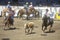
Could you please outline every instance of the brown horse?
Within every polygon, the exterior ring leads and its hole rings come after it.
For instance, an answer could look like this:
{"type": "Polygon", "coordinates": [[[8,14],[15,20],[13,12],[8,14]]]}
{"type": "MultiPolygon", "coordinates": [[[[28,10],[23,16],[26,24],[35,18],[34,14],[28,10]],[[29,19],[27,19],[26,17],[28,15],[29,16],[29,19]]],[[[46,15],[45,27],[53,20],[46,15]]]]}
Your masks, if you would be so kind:
{"type": "Polygon", "coordinates": [[[32,14],[36,17],[40,14],[39,13],[36,9],[32,8],[28,9],[27,13],[26,10],[27,9],[22,8],[24,9],[20,9],[18,13],[18,16],[19,14],[21,18],[23,14],[26,14],[28,17],[31,13],[32,14]]]}
{"type": "Polygon", "coordinates": [[[18,12],[18,14],[21,18],[22,16],[22,15],[26,13],[26,10],[25,9],[20,9],[18,12]]]}
{"type": "Polygon", "coordinates": [[[14,12],[12,9],[12,12],[13,14],[8,14],[8,16],[6,16],[4,20],[5,24],[4,30],[5,29],[6,25],[9,29],[11,25],[12,27],[13,25],[14,20],[12,18],[14,14],[14,12]]]}
{"type": "Polygon", "coordinates": [[[35,10],[35,18],[38,17],[39,19],[39,11],[37,10],[35,10]]]}
{"type": "MultiPolygon", "coordinates": [[[[6,12],[10,11],[9,10],[8,8],[4,8],[2,11],[3,16],[6,16],[6,12]]],[[[13,9],[12,11],[14,11],[13,9]]]]}
{"type": "Polygon", "coordinates": [[[18,12],[18,14],[21,18],[22,16],[22,15],[26,14],[27,16],[27,20],[28,18],[28,17],[31,13],[31,11],[30,10],[26,11],[26,9],[22,8],[24,9],[20,9],[18,12]]]}
{"type": "Polygon", "coordinates": [[[6,12],[8,11],[8,8],[4,8],[2,11],[2,15],[5,16],[6,16],[6,12]]]}
{"type": "Polygon", "coordinates": [[[13,19],[12,21],[11,17],[7,17],[5,21],[4,19],[5,23],[5,25],[4,30],[5,28],[6,27],[10,28],[11,25],[13,25],[13,19]]]}
{"type": "Polygon", "coordinates": [[[35,17],[38,17],[39,15],[39,11],[34,8],[30,8],[29,10],[33,13],[34,13],[35,17]]]}

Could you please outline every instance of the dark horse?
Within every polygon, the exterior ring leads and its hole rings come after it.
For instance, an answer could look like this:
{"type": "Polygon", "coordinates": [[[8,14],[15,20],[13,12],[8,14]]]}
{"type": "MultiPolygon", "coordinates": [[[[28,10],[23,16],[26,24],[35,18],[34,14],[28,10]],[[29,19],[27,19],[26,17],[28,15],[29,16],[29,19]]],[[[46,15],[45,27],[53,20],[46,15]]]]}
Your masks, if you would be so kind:
{"type": "Polygon", "coordinates": [[[45,14],[43,18],[42,29],[44,33],[46,29],[47,31],[47,27],[50,25],[49,31],[51,31],[51,29],[53,25],[53,19],[51,19],[51,18],[46,16],[45,14]],[[45,28],[44,29],[44,27],[45,27],[45,28]]]}

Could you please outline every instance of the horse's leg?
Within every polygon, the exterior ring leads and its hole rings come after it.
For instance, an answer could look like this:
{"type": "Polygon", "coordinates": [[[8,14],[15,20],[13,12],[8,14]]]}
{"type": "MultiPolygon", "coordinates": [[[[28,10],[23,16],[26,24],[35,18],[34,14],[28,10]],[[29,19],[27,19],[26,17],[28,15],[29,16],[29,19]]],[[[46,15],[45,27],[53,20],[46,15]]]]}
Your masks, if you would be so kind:
{"type": "Polygon", "coordinates": [[[47,25],[45,25],[45,30],[47,30],[47,25]]]}
{"type": "Polygon", "coordinates": [[[5,24],[3,25],[5,25],[4,30],[6,28],[7,24],[7,19],[6,21],[7,18],[5,16],[4,20],[5,24]]]}
{"type": "Polygon", "coordinates": [[[44,33],[46,29],[46,25],[44,29],[44,25],[42,25],[42,30],[44,33]]]}
{"type": "Polygon", "coordinates": [[[7,24],[6,22],[5,24],[4,31],[7,24]]]}
{"type": "Polygon", "coordinates": [[[29,16],[27,15],[26,19],[29,20],[29,16]]]}
{"type": "Polygon", "coordinates": [[[4,22],[5,20],[5,26],[4,29],[7,29],[5,27],[9,26],[8,25],[8,22],[5,17],[4,22]]]}
{"type": "Polygon", "coordinates": [[[42,23],[42,32],[43,30],[44,25],[42,23]]]}
{"type": "Polygon", "coordinates": [[[21,14],[20,13],[19,18],[21,18],[21,14]]]}
{"type": "Polygon", "coordinates": [[[34,15],[35,19],[36,17],[36,12],[34,15]]]}
{"type": "Polygon", "coordinates": [[[8,28],[10,28],[10,24],[8,22],[8,28]]]}
{"type": "Polygon", "coordinates": [[[49,30],[50,32],[52,29],[53,23],[54,23],[53,19],[52,19],[49,30]]]}
{"type": "Polygon", "coordinates": [[[49,30],[50,32],[52,29],[53,23],[52,25],[51,23],[49,30]]]}
{"type": "Polygon", "coordinates": [[[38,20],[39,18],[39,12],[38,14],[38,20]]]}
{"type": "Polygon", "coordinates": [[[10,24],[11,25],[8,19],[7,25],[9,29],[10,28],[10,24]]]}
{"type": "Polygon", "coordinates": [[[16,28],[12,25],[14,25],[14,18],[12,19],[11,20],[10,26],[13,28],[16,28]]]}
{"type": "Polygon", "coordinates": [[[46,29],[47,31],[47,25],[45,25],[45,27],[43,31],[44,33],[46,29]]]}

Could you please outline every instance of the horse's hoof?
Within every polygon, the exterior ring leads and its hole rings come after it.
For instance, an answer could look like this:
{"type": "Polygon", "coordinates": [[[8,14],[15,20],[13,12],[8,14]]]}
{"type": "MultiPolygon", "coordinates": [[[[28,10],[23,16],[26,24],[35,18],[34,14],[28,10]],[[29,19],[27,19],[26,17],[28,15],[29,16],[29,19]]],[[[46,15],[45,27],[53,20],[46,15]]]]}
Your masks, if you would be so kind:
{"type": "Polygon", "coordinates": [[[32,32],[28,33],[31,34],[32,34],[32,32]]]}
{"type": "Polygon", "coordinates": [[[4,30],[6,30],[5,28],[4,30]]]}
{"type": "Polygon", "coordinates": [[[52,30],[49,30],[50,33],[52,30]]]}
{"type": "Polygon", "coordinates": [[[45,30],[42,31],[45,33],[45,30]]]}
{"type": "Polygon", "coordinates": [[[6,27],[4,30],[8,30],[6,27]]]}

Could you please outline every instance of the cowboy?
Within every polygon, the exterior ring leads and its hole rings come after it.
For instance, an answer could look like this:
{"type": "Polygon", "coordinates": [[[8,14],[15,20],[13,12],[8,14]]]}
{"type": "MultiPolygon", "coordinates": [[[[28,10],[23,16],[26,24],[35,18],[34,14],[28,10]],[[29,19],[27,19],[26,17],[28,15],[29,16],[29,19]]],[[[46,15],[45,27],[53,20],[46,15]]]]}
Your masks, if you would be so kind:
{"type": "MultiPolygon", "coordinates": [[[[9,13],[8,17],[11,17],[12,21],[13,23],[14,21],[14,14],[15,14],[13,10],[10,8],[9,7],[8,13],[9,13]]],[[[12,23],[12,25],[13,25],[13,24],[12,23]]]]}
{"type": "Polygon", "coordinates": [[[10,7],[8,11],[10,17],[11,16],[12,16],[12,20],[14,16],[14,12],[10,7]]]}
{"type": "Polygon", "coordinates": [[[7,7],[7,8],[11,8],[10,2],[8,2],[7,7]]]}
{"type": "Polygon", "coordinates": [[[43,19],[46,15],[49,23],[50,21],[50,14],[48,9],[46,9],[46,13],[44,14],[43,19]]]}
{"type": "Polygon", "coordinates": [[[29,6],[29,8],[34,8],[32,2],[31,2],[29,6]]]}
{"type": "Polygon", "coordinates": [[[28,9],[28,3],[27,1],[25,6],[24,4],[24,7],[27,11],[28,9]]]}

